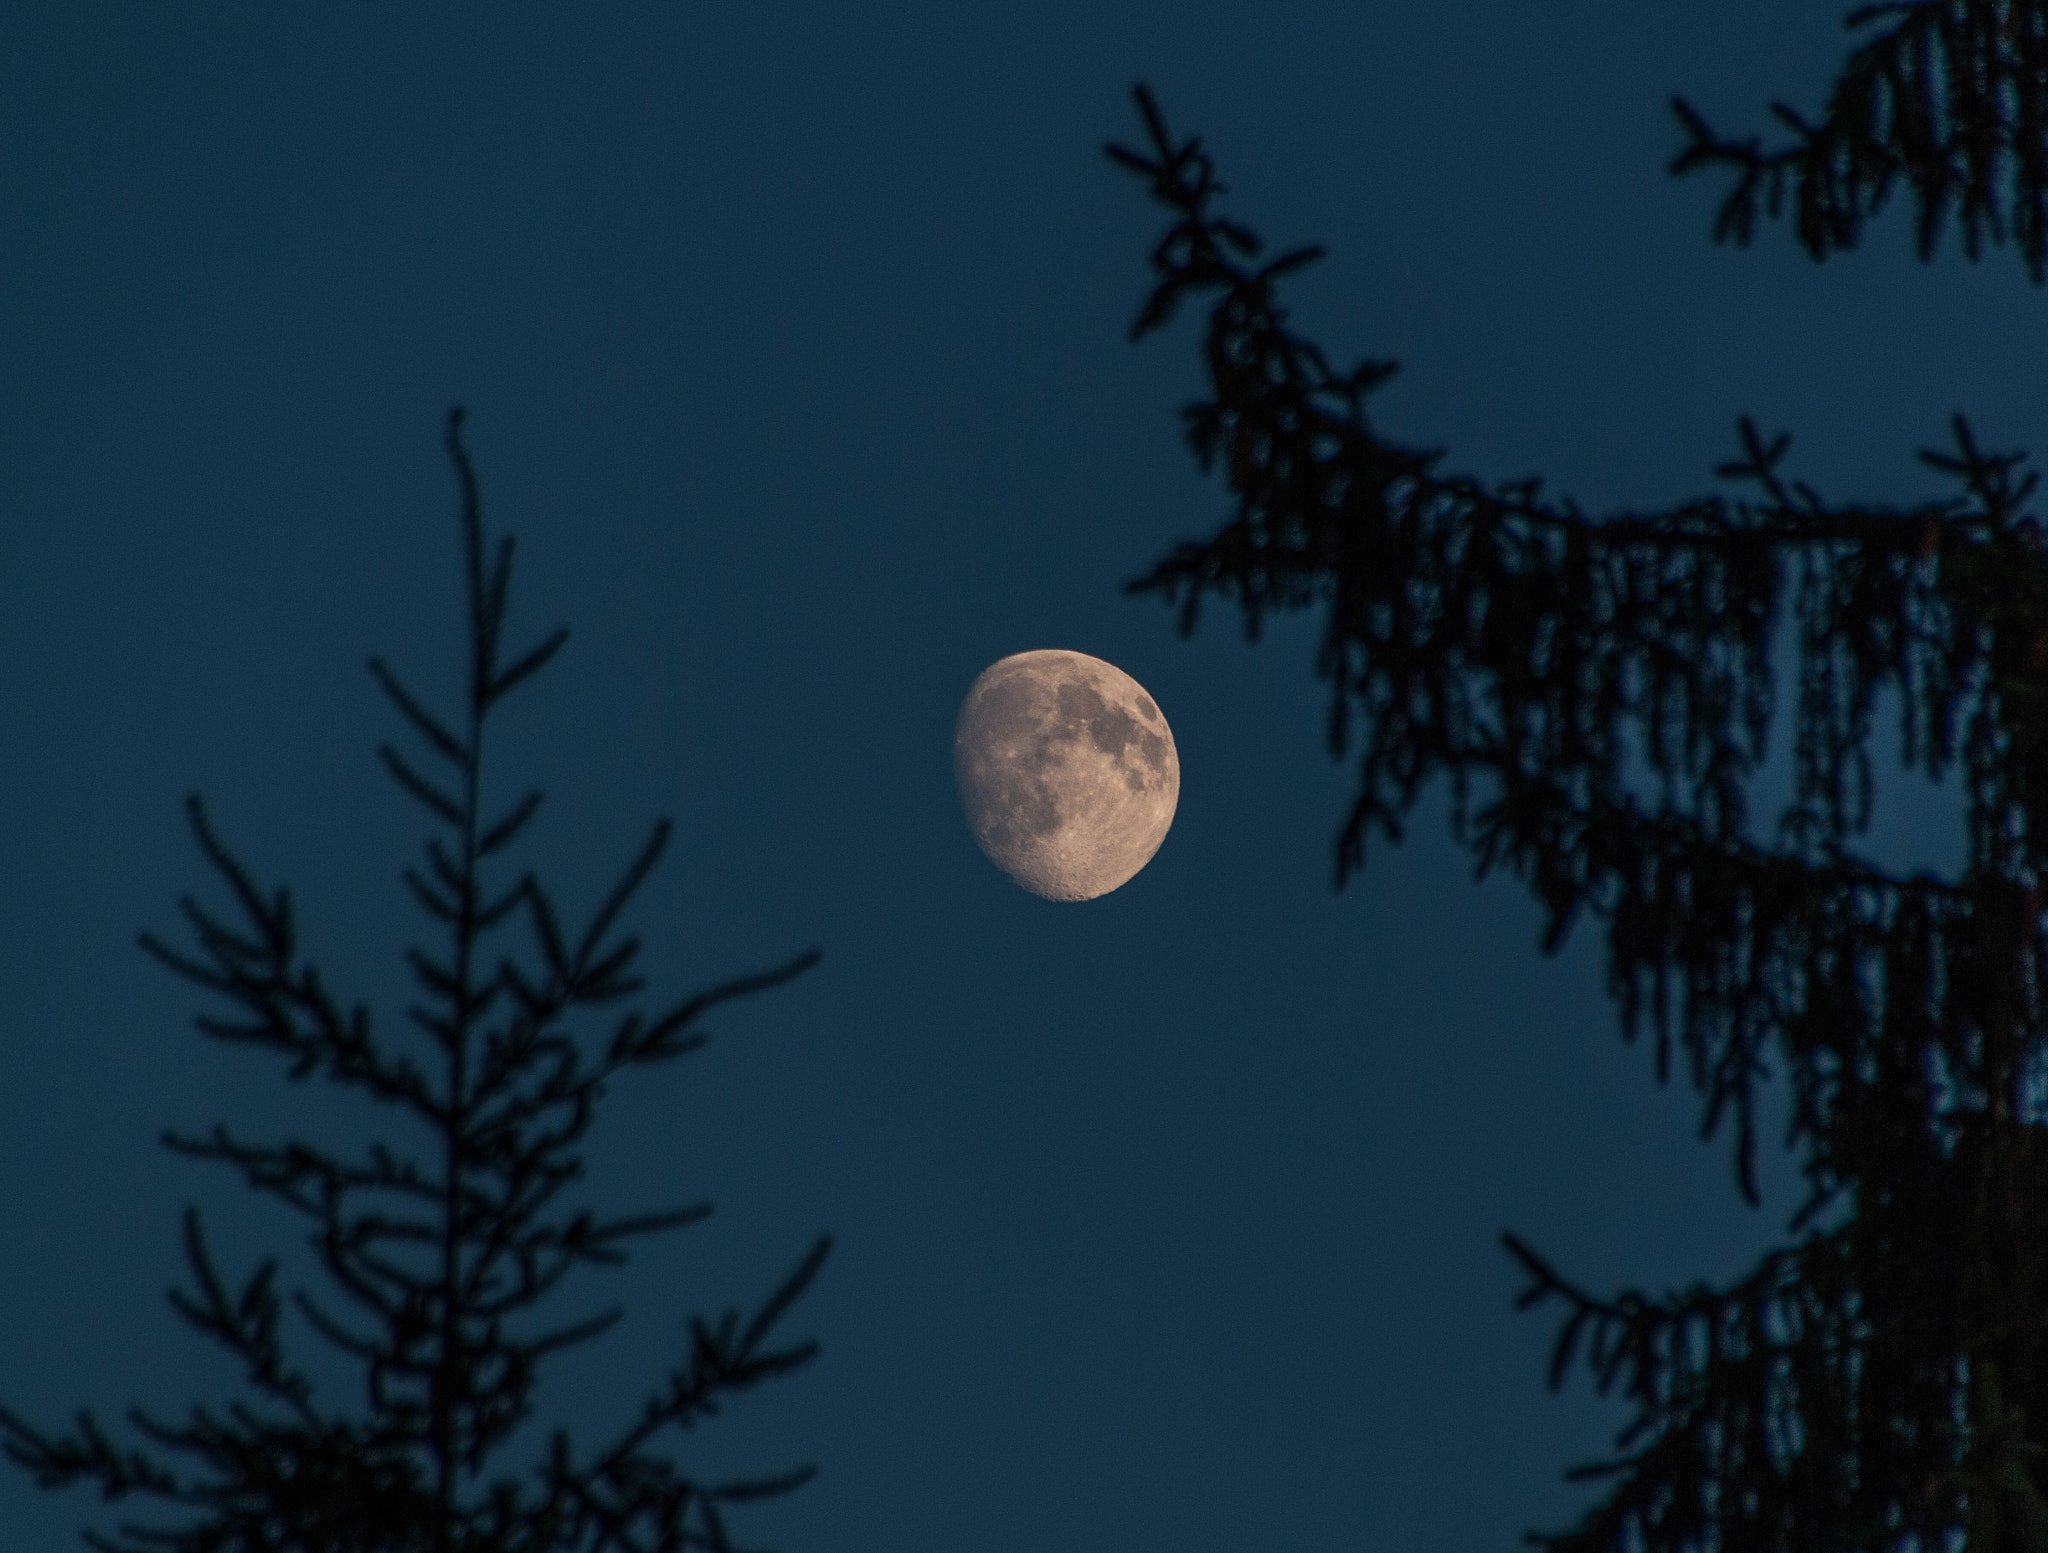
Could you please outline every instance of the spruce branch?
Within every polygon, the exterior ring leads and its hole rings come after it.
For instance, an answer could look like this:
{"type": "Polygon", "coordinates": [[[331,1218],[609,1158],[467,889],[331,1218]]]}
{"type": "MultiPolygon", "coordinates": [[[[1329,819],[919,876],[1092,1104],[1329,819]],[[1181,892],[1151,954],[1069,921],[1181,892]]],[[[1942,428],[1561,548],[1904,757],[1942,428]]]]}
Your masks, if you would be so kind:
{"type": "Polygon", "coordinates": [[[1760,216],[1782,217],[1789,189],[1796,207],[1796,240],[1817,261],[1854,246],[1900,186],[1910,189],[1916,208],[1916,240],[1921,259],[1931,258],[1950,219],[1960,221],[1964,251],[1974,261],[1986,241],[2015,243],[2036,285],[2048,276],[2048,5],[2041,0],[1914,0],[1856,7],[1845,20],[1851,30],[1875,29],[1852,50],[1818,123],[1779,102],[1770,111],[1792,138],[1768,151],[1758,137],[1724,137],[1682,96],[1671,101],[1687,142],[1669,165],[1672,175],[1717,168],[1735,176],[1713,223],[1715,241],[1748,245],[1760,216]]]}
{"type": "Polygon", "coordinates": [[[1756,1116],[1766,1083],[1783,1071],[1793,1094],[1788,1136],[1810,1189],[1782,1246],[1729,1288],[1595,1299],[1508,1236],[1532,1286],[1520,1303],[1563,1302],[1552,1384],[1584,1355],[1600,1387],[1619,1386],[1636,1410],[1613,1460],[1583,1469],[1613,1486],[1575,1530],[1533,1539],[1562,1553],[1928,1549],[1967,1532],[1976,1547],[2033,1547],[2048,1387],[2048,1133],[2037,1091],[2048,1062],[2048,972],[2041,887],[2048,822],[2048,572],[2022,455],[1983,448],[1963,417],[1925,462],[1957,482],[1954,496],[1902,507],[1833,502],[1786,471],[1791,437],[1738,422],[1738,452],[1717,471],[1735,492],[1594,519],[1529,479],[1496,484],[1445,469],[1445,453],[1381,437],[1366,411],[1394,365],[1369,359],[1346,372],[1292,326],[1256,239],[1214,209],[1222,186],[1198,140],[1175,141],[1149,92],[1137,89],[1148,149],[1110,148],[1170,215],[1133,333],[1142,337],[1200,298],[1207,395],[1182,411],[1192,453],[1225,480],[1236,510],[1209,540],[1179,544],[1127,588],[1174,606],[1185,634],[1212,593],[1235,605],[1250,638],[1273,612],[1317,613],[1333,755],[1357,755],[1360,786],[1335,840],[1337,884],[1363,866],[1372,831],[1394,840],[1428,784],[1449,779],[1453,829],[1483,874],[1504,866],[1525,880],[1544,912],[1543,949],[1558,952],[1578,919],[1605,922],[1610,989],[1626,1039],[1652,1026],[1659,1082],[1681,1050],[1702,1103],[1702,1137],[1732,1119],[1737,1186],[1758,1203],[1756,1116]],[[1872,814],[1871,742],[1879,696],[1896,697],[1901,759],[1934,777],[1960,770],[1969,861],[1955,877],[1890,872],[1856,852],[1872,814]],[[1754,833],[1748,803],[1777,703],[1772,651],[1790,623],[1793,789],[1772,838],[1754,833]]]}

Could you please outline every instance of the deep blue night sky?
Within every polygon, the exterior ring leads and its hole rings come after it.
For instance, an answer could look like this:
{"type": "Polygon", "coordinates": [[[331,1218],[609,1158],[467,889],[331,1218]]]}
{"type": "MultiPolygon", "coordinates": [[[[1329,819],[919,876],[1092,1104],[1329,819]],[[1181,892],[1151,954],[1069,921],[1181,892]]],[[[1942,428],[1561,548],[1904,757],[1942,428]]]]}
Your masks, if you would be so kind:
{"type": "MultiPolygon", "coordinates": [[[[0,867],[9,883],[0,1064],[0,1402],[42,1424],[228,1401],[240,1378],[166,1307],[188,1201],[236,1277],[301,1230],[223,1170],[167,1155],[160,1129],[365,1138],[363,1110],[191,1031],[200,998],[135,948],[145,927],[180,943],[179,895],[225,904],[183,826],[193,790],[260,881],[292,885],[309,952],[398,1040],[417,916],[398,879],[428,831],[374,758],[402,730],[363,667],[374,651],[443,707],[458,687],[459,547],[441,417],[465,402],[491,524],[519,535],[512,641],[568,623],[571,646],[501,717],[486,779],[549,792],[527,855],[579,920],[663,813],[678,837],[634,914],[657,1000],[820,944],[825,962],[797,985],[721,1013],[704,1056],[614,1091],[591,1149],[591,1201],[621,1212],[710,1196],[718,1217],[566,1292],[557,1316],[620,1300],[623,1327],[552,1371],[542,1409],[594,1445],[680,1355],[685,1314],[758,1298],[822,1228],[839,1249],[798,1319],[824,1357],[675,1451],[707,1473],[819,1461],[818,1482],[738,1523],[743,1540],[803,1550],[1505,1549],[1590,1502],[1560,1471],[1608,1449],[1620,1405],[1543,1386],[1552,1319],[1513,1313],[1512,1228],[1595,1289],[1732,1278],[1781,1232],[1799,1183],[1781,1160],[1760,1213],[1736,1200],[1726,1140],[1696,1144],[1697,1100],[1618,1038],[1592,933],[1544,961],[1537,912],[1511,880],[1475,886],[1435,803],[1340,896],[1329,859],[1350,777],[1327,758],[1308,620],[1248,648],[1221,609],[1191,642],[1121,583],[1227,512],[1181,446],[1176,408],[1200,388],[1190,323],[1134,349],[1126,338],[1164,218],[1100,148],[1138,133],[1127,90],[1140,77],[1218,156],[1234,213],[1277,243],[1332,250],[1291,292],[1297,321],[1339,357],[1398,356],[1378,423],[1490,481],[1535,472],[1597,513],[1702,494],[1742,412],[1795,432],[1795,471],[1833,497],[1917,501],[1944,489],[1913,457],[1964,411],[1995,447],[2040,442],[2043,300],[2010,252],[1915,264],[1902,209],[1861,253],[1815,267],[1773,226],[1748,253],[1709,242],[1718,184],[1667,179],[1680,91],[1728,128],[1763,128],[1774,96],[1816,109],[1845,47],[1836,3],[1102,3],[146,7],[73,1],[0,8],[0,867]],[[951,790],[951,718],[984,664],[1035,646],[1085,650],[1139,678],[1173,722],[1184,772],[1178,820],[1156,860],[1122,891],[1078,907],[1025,896],[975,851],[951,790]]],[[[131,1508],[45,1493],[0,1462],[5,1548],[58,1549],[131,1508]]],[[[1888,861],[1945,863],[1959,842],[1939,794],[1892,785],[1872,845],[1888,861]]]]}

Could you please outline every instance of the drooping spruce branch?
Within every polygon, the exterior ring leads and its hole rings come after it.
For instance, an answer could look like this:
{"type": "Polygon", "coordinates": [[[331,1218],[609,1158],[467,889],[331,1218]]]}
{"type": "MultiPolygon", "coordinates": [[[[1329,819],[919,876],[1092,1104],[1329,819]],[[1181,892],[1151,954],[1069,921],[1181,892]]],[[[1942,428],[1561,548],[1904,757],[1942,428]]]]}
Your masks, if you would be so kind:
{"type": "Polygon", "coordinates": [[[1728,168],[1736,178],[1715,219],[1716,240],[1748,244],[1760,214],[1782,215],[1788,183],[1795,193],[1797,241],[1817,260],[1854,246],[1900,184],[1911,190],[1917,210],[1917,243],[1922,259],[1931,257],[1950,218],[1960,221],[1965,252],[1975,260],[1985,240],[2015,243],[2037,285],[2048,275],[2048,4],[2041,0],[1914,0],[1859,6],[1846,17],[1850,29],[1879,28],[1851,52],[1818,123],[1777,102],[1771,109],[1794,138],[1767,152],[1758,138],[1725,139],[1682,97],[1672,103],[1689,139],[1670,171],[1728,168]]]}
{"type": "Polygon", "coordinates": [[[1834,504],[1783,471],[1788,441],[1740,424],[1740,453],[1719,471],[1743,492],[1596,520],[1529,481],[1500,485],[1441,471],[1442,455],[1382,438],[1365,411],[1394,364],[1369,360],[1346,372],[1289,325],[1277,282],[1319,252],[1301,249],[1261,263],[1258,237],[1214,209],[1223,189],[1198,141],[1176,141],[1141,87],[1149,148],[1109,148],[1171,213],[1134,337],[1163,326],[1184,301],[1204,303],[1208,395],[1183,411],[1197,460],[1223,472],[1235,509],[1211,540],[1181,545],[1130,588],[1177,604],[1184,633],[1212,593],[1235,603],[1251,636],[1274,611],[1317,612],[1333,754],[1359,753],[1360,787],[1335,845],[1338,884],[1363,863],[1372,832],[1391,838],[1434,778],[1449,778],[1455,827],[1483,874],[1503,864],[1528,881],[1548,915],[1544,947],[1554,952],[1581,915],[1605,922],[1610,986],[1630,1038],[1649,1015],[1661,1081],[1679,1045],[1703,1099],[1702,1134],[1734,1117],[1738,1183],[1757,1202],[1754,1117],[1763,1082],[1779,1064],[1793,1087],[1791,1137],[1810,1187],[1795,1233],[1832,1203],[1854,1210],[1729,1290],[1593,1302],[1512,1241],[1542,1296],[1572,1303],[1553,1382],[1592,1326],[1595,1372],[1638,1404],[1612,1497],[1573,1533],[1535,1540],[1567,1551],[1934,1547],[1970,1521],[1991,1547],[2029,1521],[2014,1510],[2048,1411],[2048,1172],[2041,848],[2048,823],[2048,579],[2020,456],[1984,451],[1958,418],[1953,452],[1922,455],[1960,485],[1952,499],[1903,507],[1834,504]],[[1897,693],[1904,761],[1963,776],[1970,861],[1960,877],[1896,876],[1853,850],[1871,815],[1871,724],[1884,690],[1897,693]],[[1753,834],[1747,803],[1774,709],[1772,647],[1787,613],[1794,678],[1794,793],[1770,837],[1753,834]]]}
{"type": "Polygon", "coordinates": [[[526,1475],[488,1472],[490,1461],[529,1420],[541,1362],[610,1328],[617,1308],[534,1329],[527,1316],[576,1267],[622,1263],[629,1240],[702,1220],[703,1203],[608,1218],[554,1201],[583,1175],[578,1151],[608,1080],[628,1069],[665,1064],[700,1047],[699,1018],[722,1003],[787,982],[818,961],[816,951],[692,996],[655,1016],[619,1015],[599,1054],[590,1055],[571,1022],[639,992],[638,939],[617,935],[617,920],[658,859],[669,831],[661,821],[573,944],[531,872],[489,886],[484,863],[511,846],[540,805],[538,790],[498,813],[483,802],[483,735],[490,712],[564,645],[562,630],[507,664],[500,651],[514,545],[503,538],[488,569],[478,487],[454,411],[446,441],[459,481],[469,628],[465,716],[458,730],[437,719],[374,657],[370,672],[439,764],[426,769],[388,744],[379,751],[389,772],[438,822],[420,869],[402,875],[415,900],[447,935],[444,952],[408,951],[420,997],[407,1011],[432,1053],[424,1065],[378,1038],[362,1004],[346,1012],[299,949],[288,892],[267,897],[218,838],[197,798],[188,803],[198,845],[236,900],[238,925],[187,898],[196,955],[143,934],[147,952],[224,1000],[233,1013],[197,1019],[207,1036],[275,1053],[294,1082],[318,1076],[396,1110],[431,1140],[434,1158],[417,1163],[380,1144],[348,1161],[301,1142],[247,1143],[218,1125],[209,1137],[164,1136],[174,1152],[233,1165],[248,1185],[305,1218],[331,1297],[295,1290],[291,1303],[314,1331],[361,1369],[358,1408],[317,1405],[311,1380],[286,1360],[274,1259],[234,1292],[214,1266],[195,1210],[185,1216],[185,1249],[197,1290],[171,1293],[179,1315],[238,1359],[254,1396],[171,1424],[135,1408],[128,1416],[148,1442],[195,1463],[185,1472],[113,1443],[87,1412],[73,1433],[54,1438],[0,1409],[0,1443],[46,1488],[93,1482],[109,1500],[138,1495],[198,1512],[180,1526],[123,1525],[117,1536],[85,1535],[107,1553],[650,1553],[729,1546],[724,1507],[798,1487],[812,1469],[711,1483],[682,1472],[657,1449],[657,1437],[715,1415],[731,1396],[807,1363],[817,1345],[776,1340],[783,1317],[820,1270],[830,1244],[822,1237],[752,1315],[693,1320],[691,1353],[599,1449],[581,1452],[556,1428],[543,1463],[526,1475]],[[486,946],[521,917],[531,930],[540,963],[530,969],[486,946]]]}

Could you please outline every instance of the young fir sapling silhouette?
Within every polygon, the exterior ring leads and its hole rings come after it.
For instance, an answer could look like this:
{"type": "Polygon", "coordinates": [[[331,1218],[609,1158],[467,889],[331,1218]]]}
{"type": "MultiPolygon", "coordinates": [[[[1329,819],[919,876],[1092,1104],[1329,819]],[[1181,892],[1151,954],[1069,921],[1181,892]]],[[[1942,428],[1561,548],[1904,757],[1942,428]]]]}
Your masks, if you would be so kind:
{"type": "Polygon", "coordinates": [[[446,446],[458,477],[469,620],[465,722],[454,730],[426,710],[376,657],[368,665],[379,685],[454,780],[438,780],[388,744],[379,751],[387,770],[442,828],[403,882],[448,937],[443,955],[406,954],[422,998],[407,1011],[431,1045],[423,1064],[378,1039],[363,1005],[346,1012],[298,949],[288,893],[266,898],[218,839],[197,797],[187,802],[200,849],[234,894],[245,922],[234,927],[188,898],[181,904],[200,946],[191,957],[144,933],[142,946],[171,969],[226,999],[235,1017],[200,1016],[205,1035],[283,1057],[293,1082],[318,1076],[402,1113],[430,1135],[433,1157],[415,1162],[380,1144],[347,1161],[305,1143],[248,1144],[217,1125],[209,1138],[163,1137],[173,1151],[234,1166],[249,1185],[312,1221],[311,1243],[341,1305],[295,1290],[291,1301],[312,1328],[362,1370],[363,1412],[325,1407],[285,1353],[273,1259],[234,1294],[214,1266],[196,1209],[184,1215],[185,1248],[197,1289],[170,1294],[179,1315],[239,1359],[254,1397],[171,1424],[132,1408],[133,1426],[153,1444],[197,1462],[183,1473],[138,1450],[119,1450],[87,1412],[72,1433],[53,1438],[0,1409],[4,1450],[47,1488],[95,1482],[108,1500],[135,1495],[200,1512],[183,1525],[84,1533],[91,1547],[123,1553],[660,1553],[729,1546],[724,1506],[793,1490],[812,1468],[738,1481],[699,1482],[656,1452],[656,1436],[712,1416],[730,1396],[808,1363],[816,1343],[777,1345],[777,1326],[819,1271],[831,1242],[822,1237],[751,1315],[692,1321],[689,1356],[599,1450],[577,1452],[564,1428],[553,1429],[544,1461],[526,1474],[485,1475],[494,1455],[529,1421],[541,1362],[610,1328],[618,1308],[536,1331],[511,1330],[573,1267],[622,1262],[627,1240],[699,1222],[711,1210],[702,1204],[611,1219],[551,1206],[583,1172],[577,1152],[608,1080],[628,1069],[671,1062],[703,1044],[695,1024],[716,1005],[785,983],[817,962],[817,951],[696,994],[654,1017],[624,1013],[598,1057],[589,1056],[567,1022],[638,992],[638,939],[616,937],[615,921],[657,861],[670,830],[662,820],[573,944],[530,871],[492,893],[483,866],[511,846],[541,803],[538,790],[488,816],[481,786],[484,724],[503,699],[554,657],[568,637],[561,629],[507,665],[499,655],[514,542],[504,537],[488,570],[477,482],[453,411],[446,446]],[[540,964],[529,970],[485,946],[520,918],[530,927],[540,964]]]}
{"type": "MultiPolygon", "coordinates": [[[[1186,633],[1210,593],[1234,601],[1252,638],[1270,613],[1318,611],[1333,755],[1361,746],[1359,790],[1336,841],[1337,884],[1363,865],[1372,832],[1391,840],[1433,779],[1450,778],[1453,828],[1484,874],[1503,865],[1527,881],[1548,916],[1543,948],[1555,953],[1577,919],[1605,920],[1610,988],[1627,1038],[1652,1025],[1660,1083],[1679,1044],[1704,1103],[1703,1137],[1733,1119],[1738,1187],[1757,1204],[1755,1108],[1775,1055],[1792,1084],[1790,1137],[1810,1189],[1782,1245],[1730,1287],[1600,1297],[1580,1289],[1512,1233],[1504,1244],[1531,1280],[1520,1305],[1556,1299],[1566,1311],[1549,1370],[1553,1389],[1582,1355],[1604,1393],[1619,1383],[1634,1412],[1613,1458],[1567,1474],[1614,1484],[1574,1529],[1528,1536],[1555,1553],[2048,1553],[2048,916],[2048,568],[2021,455],[1984,450],[1958,416],[1953,451],[1921,455],[1961,487],[1953,498],[1904,506],[1832,503],[1782,469],[1790,440],[1739,422],[1741,453],[1718,471],[1745,492],[1595,520],[1528,480],[1496,484],[1438,470],[1442,455],[1380,436],[1365,409],[1395,364],[1368,360],[1345,372],[1289,325],[1277,283],[1321,252],[1302,248],[1259,263],[1260,239],[1214,209],[1223,188],[1198,140],[1176,140],[1142,86],[1146,149],[1108,148],[1171,213],[1134,338],[1165,325],[1182,302],[1211,295],[1203,342],[1208,392],[1184,411],[1189,442],[1204,470],[1222,464],[1236,511],[1213,539],[1181,544],[1129,588],[1176,604],[1186,633]],[[1960,766],[1969,858],[1959,877],[1901,876],[1855,851],[1870,819],[1873,706],[1885,688],[1899,696],[1904,759],[1935,777],[1960,766]],[[1773,708],[1772,643],[1790,583],[1795,670],[1794,791],[1772,842],[1753,836],[1747,811],[1773,708]]],[[[2039,142],[2045,75],[1998,100],[2039,142]]],[[[1955,133],[1989,141],[1996,127],[1983,118],[1955,133]]],[[[1928,16],[1992,6],[1889,7],[1928,16]]]]}

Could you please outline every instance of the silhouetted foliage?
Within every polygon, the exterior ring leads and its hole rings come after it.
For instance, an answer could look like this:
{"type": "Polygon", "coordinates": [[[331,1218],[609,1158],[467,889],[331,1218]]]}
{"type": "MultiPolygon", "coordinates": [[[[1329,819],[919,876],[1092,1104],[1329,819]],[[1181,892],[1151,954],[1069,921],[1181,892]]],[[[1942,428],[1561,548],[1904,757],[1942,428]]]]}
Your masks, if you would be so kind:
{"type": "Polygon", "coordinates": [[[73,1433],[54,1439],[0,1409],[6,1453],[48,1487],[95,1482],[107,1500],[137,1495],[201,1512],[183,1525],[84,1534],[95,1549],[189,1553],[647,1553],[729,1548],[723,1506],[794,1489],[813,1469],[708,1484],[679,1471],[653,1448],[660,1433],[711,1417],[729,1397],[808,1362],[816,1344],[777,1345],[776,1327],[821,1268],[830,1244],[822,1237],[751,1315],[692,1320],[689,1356],[599,1450],[581,1453],[555,1428],[542,1466],[486,1479],[487,1464],[529,1419],[540,1362],[611,1327],[618,1308],[521,1335],[508,1330],[577,1266],[622,1263],[627,1240],[702,1220],[704,1203],[616,1218],[548,1209],[583,1172],[577,1152],[608,1080],[628,1069],[671,1062],[703,1044],[696,1023],[716,1005],[786,982],[818,961],[816,952],[696,994],[650,1019],[638,1011],[619,1017],[601,1056],[589,1056],[567,1022],[638,992],[638,939],[617,937],[614,924],[663,851],[670,827],[661,821],[573,943],[530,871],[493,894],[483,864],[512,845],[541,803],[538,790],[488,818],[481,789],[484,722],[504,697],[553,658],[568,636],[560,629],[507,665],[499,654],[514,543],[503,538],[487,571],[478,489],[453,411],[446,443],[459,480],[469,619],[466,721],[459,732],[437,719],[374,657],[371,674],[452,777],[442,781],[387,744],[379,752],[389,772],[444,828],[403,882],[449,937],[444,957],[407,952],[422,998],[407,1010],[433,1051],[427,1067],[378,1040],[364,1006],[345,1011],[299,950],[287,891],[267,897],[218,839],[197,797],[188,806],[200,848],[235,896],[243,921],[235,926],[188,898],[182,904],[200,950],[191,957],[144,933],[146,951],[230,1004],[234,1016],[197,1019],[205,1035],[276,1054],[294,1082],[318,1076],[404,1114],[429,1134],[434,1156],[422,1165],[378,1144],[349,1162],[304,1143],[244,1143],[219,1125],[207,1139],[164,1135],[175,1152],[233,1164],[249,1186],[306,1217],[322,1270],[353,1315],[296,1290],[291,1301],[317,1333],[362,1369],[364,1411],[325,1408],[284,1352],[273,1259],[233,1292],[210,1257],[196,1210],[185,1214],[185,1246],[197,1290],[170,1294],[181,1317],[237,1357],[255,1396],[172,1424],[131,1408],[130,1421],[153,1444],[197,1462],[186,1474],[115,1444],[86,1412],[73,1433]],[[539,967],[487,956],[486,941],[521,917],[532,931],[539,967]]]}
{"type": "Polygon", "coordinates": [[[1185,633],[1210,593],[1235,602],[1251,637],[1274,611],[1318,611],[1332,754],[1360,751],[1360,789],[1336,842],[1337,883],[1362,864],[1373,832],[1392,840],[1431,778],[1449,776],[1454,829],[1484,874],[1503,866],[1527,881],[1546,911],[1551,953],[1582,916],[1603,922],[1624,1035],[1653,1031],[1660,1082],[1678,1049],[1703,1100],[1703,1137],[1732,1121],[1737,1183],[1757,1203],[1755,1112],[1774,1048],[1795,1098],[1789,1138],[1810,1189],[1781,1246],[1734,1286],[1601,1298],[1580,1289],[1513,1234],[1504,1243],[1531,1279],[1521,1303],[1562,1302],[1552,1386],[1579,1360],[1635,1407],[1616,1457],[1572,1474],[1615,1480],[1606,1498],[1571,1531],[1529,1538],[1559,1553],[1832,1553],[1845,1549],[2048,1549],[2042,1468],[2048,1410],[2048,1036],[2040,881],[2048,819],[2048,574],[2020,455],[1984,450],[1958,418],[1951,450],[1921,455],[1957,483],[1951,499],[1895,508],[1835,504],[1785,471],[1789,439],[1741,422],[1729,494],[1595,520],[1529,481],[1492,486],[1373,431],[1366,401],[1396,368],[1370,359],[1345,372],[1288,324],[1277,282],[1320,252],[1303,248],[1261,263],[1260,239],[1215,211],[1223,188],[1198,140],[1176,141],[1142,87],[1148,150],[1108,149],[1172,213],[1134,338],[1202,301],[1208,395],[1184,410],[1189,443],[1205,470],[1222,466],[1236,511],[1214,539],[1181,545],[1129,587],[1175,604],[1185,633]],[[1960,878],[1891,874],[1853,849],[1870,818],[1873,706],[1884,688],[1898,693],[1904,760],[1934,776],[1961,767],[1969,860],[1960,878]],[[1795,788],[1771,838],[1753,835],[1747,803],[1774,706],[1771,645],[1787,609],[1796,676],[1795,788]]]}
{"type": "Polygon", "coordinates": [[[1864,228],[1902,181],[1914,192],[1919,253],[1929,258],[1951,213],[1960,218],[1967,255],[1977,258],[1984,238],[2015,241],[2037,285],[2048,272],[2048,4],[2041,0],[1912,0],[1859,6],[1846,17],[1850,29],[1877,29],[1852,52],[1817,124],[1780,102],[1771,110],[1796,138],[1767,153],[1757,138],[1725,139],[1682,97],[1672,102],[1691,142],[1672,164],[1674,174],[1708,166],[1734,169],[1738,179],[1718,212],[1714,236],[1747,245],[1761,211],[1781,216],[1788,179],[1796,191],[1798,240],[1816,260],[1857,245],[1864,228]]]}

